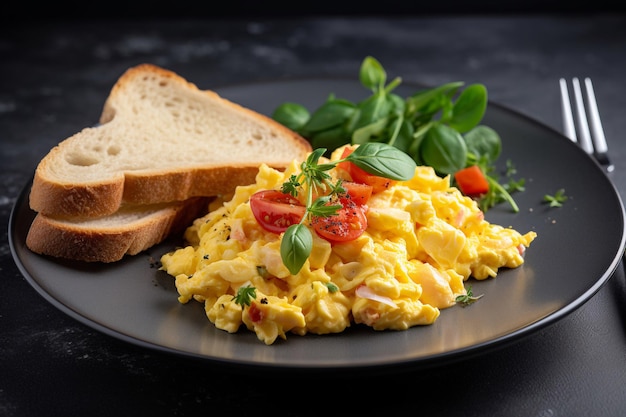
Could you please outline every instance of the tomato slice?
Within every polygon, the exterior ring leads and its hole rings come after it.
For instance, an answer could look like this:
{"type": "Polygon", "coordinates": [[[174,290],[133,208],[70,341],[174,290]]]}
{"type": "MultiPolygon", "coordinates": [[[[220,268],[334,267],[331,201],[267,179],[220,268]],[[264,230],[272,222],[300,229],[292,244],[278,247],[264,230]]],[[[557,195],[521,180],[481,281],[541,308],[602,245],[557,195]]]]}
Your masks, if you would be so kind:
{"type": "MultiPolygon", "coordinates": [[[[313,216],[311,220],[311,225],[319,236],[331,242],[345,242],[353,240],[359,237],[367,229],[366,206],[358,205],[351,198],[341,197],[338,202],[343,206],[335,215],[323,217],[317,216],[313,216]]],[[[328,204],[337,204],[335,201],[328,204]]]]}
{"type": "Polygon", "coordinates": [[[348,195],[356,204],[361,205],[365,205],[369,200],[373,192],[373,187],[369,185],[355,182],[347,181],[343,181],[341,185],[346,189],[348,195]]]}
{"type": "Polygon", "coordinates": [[[290,195],[277,190],[263,190],[257,192],[250,197],[250,206],[254,216],[258,223],[267,231],[279,234],[285,231],[289,226],[299,223],[305,214],[305,208],[298,199],[290,195]]]}
{"type": "Polygon", "coordinates": [[[393,186],[396,182],[396,181],[386,178],[370,174],[353,164],[352,163],[351,172],[351,176],[353,181],[369,185],[372,187],[373,193],[378,193],[386,190],[393,186]]]}
{"type": "MultiPolygon", "coordinates": [[[[373,193],[378,193],[384,191],[394,185],[397,181],[374,175],[368,173],[351,162],[340,162],[337,166],[347,172],[351,178],[353,182],[370,185],[373,193]]],[[[354,151],[354,147],[346,146],[341,157],[342,159],[346,157],[354,151]]]]}
{"type": "MultiPolygon", "coordinates": [[[[350,175],[351,167],[355,165],[354,164],[350,162],[346,161],[337,164],[336,167],[350,175]]],[[[354,151],[354,147],[353,147],[349,145],[344,148],[344,149],[341,156],[341,159],[346,158],[348,155],[354,151]]]]}

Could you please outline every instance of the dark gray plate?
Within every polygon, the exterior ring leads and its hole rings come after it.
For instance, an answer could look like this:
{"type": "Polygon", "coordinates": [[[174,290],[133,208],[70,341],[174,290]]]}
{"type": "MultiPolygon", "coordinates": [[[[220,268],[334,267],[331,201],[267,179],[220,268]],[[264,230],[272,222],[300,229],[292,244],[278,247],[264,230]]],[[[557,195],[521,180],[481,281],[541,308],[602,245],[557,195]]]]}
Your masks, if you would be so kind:
{"type": "MultiPolygon", "coordinates": [[[[28,207],[29,183],[24,189],[11,214],[9,237],[14,259],[29,283],[49,302],[75,319],[104,333],[137,345],[235,367],[320,371],[338,369],[365,370],[394,370],[436,365],[466,358],[515,341],[559,320],[579,307],[597,292],[618,266],[625,246],[623,204],[615,188],[598,165],[574,144],[556,131],[498,105],[490,104],[483,122],[499,131],[503,141],[502,165],[508,158],[513,161],[520,177],[526,178],[526,191],[514,195],[521,211],[515,214],[505,205],[488,210],[487,219],[494,223],[513,227],[521,232],[536,231],[538,236],[526,253],[526,263],[518,269],[501,271],[497,278],[480,282],[470,281],[475,294],[485,294],[480,301],[467,308],[455,307],[443,311],[434,325],[402,331],[377,331],[356,326],[341,334],[320,336],[289,336],[268,347],[243,328],[237,335],[216,330],[206,317],[200,303],[179,304],[173,279],[153,266],[162,254],[173,249],[177,242],[168,241],[144,253],[110,265],[97,265],[62,261],[32,254],[25,246],[25,238],[34,214],[28,207]],[[550,208],[542,201],[544,194],[552,194],[562,187],[570,198],[562,208],[550,208]]],[[[326,99],[329,93],[352,100],[363,99],[370,93],[353,80],[316,79],[279,81],[226,87],[216,90],[224,97],[268,115],[282,102],[293,101],[314,109],[326,99]]],[[[417,87],[404,85],[395,92],[405,96],[417,91],[417,87]]]]}

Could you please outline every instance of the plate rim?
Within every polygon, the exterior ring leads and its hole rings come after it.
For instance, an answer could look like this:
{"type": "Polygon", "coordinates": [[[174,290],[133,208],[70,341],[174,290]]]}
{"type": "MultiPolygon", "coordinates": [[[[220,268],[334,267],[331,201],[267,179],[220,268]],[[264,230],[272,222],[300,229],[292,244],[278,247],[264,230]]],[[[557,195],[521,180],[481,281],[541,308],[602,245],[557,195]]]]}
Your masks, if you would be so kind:
{"type": "MultiPolygon", "coordinates": [[[[615,185],[607,175],[604,176],[613,193],[620,210],[621,239],[613,259],[598,279],[588,288],[577,297],[558,310],[526,326],[485,342],[429,356],[389,362],[383,358],[363,364],[357,363],[335,365],[303,364],[260,363],[254,361],[211,357],[198,353],[189,352],[148,341],[118,331],[85,316],[48,293],[30,273],[24,264],[18,253],[16,238],[16,219],[22,214],[17,211],[27,204],[34,173],[22,188],[9,214],[8,234],[9,246],[14,262],[24,277],[37,293],[56,308],[80,323],[107,335],[134,345],[169,354],[207,361],[219,365],[249,370],[251,368],[269,369],[277,371],[298,369],[317,372],[342,369],[370,372],[374,371],[395,372],[401,370],[436,366],[461,360],[509,345],[544,328],[557,322],[582,306],[598,292],[614,274],[622,260],[626,245],[626,213],[623,200],[615,185]]],[[[298,77],[235,83],[216,87],[215,91],[268,84],[294,83],[317,81],[335,81],[357,83],[354,79],[338,76],[298,77]]],[[[557,130],[524,113],[488,99],[487,106],[498,109],[516,118],[521,118],[525,124],[530,124],[566,141],[572,142],[557,130]]],[[[425,87],[420,83],[404,82],[404,86],[425,87]]],[[[29,209],[33,218],[35,213],[29,209]]],[[[598,170],[603,169],[596,163],[598,170]]]]}

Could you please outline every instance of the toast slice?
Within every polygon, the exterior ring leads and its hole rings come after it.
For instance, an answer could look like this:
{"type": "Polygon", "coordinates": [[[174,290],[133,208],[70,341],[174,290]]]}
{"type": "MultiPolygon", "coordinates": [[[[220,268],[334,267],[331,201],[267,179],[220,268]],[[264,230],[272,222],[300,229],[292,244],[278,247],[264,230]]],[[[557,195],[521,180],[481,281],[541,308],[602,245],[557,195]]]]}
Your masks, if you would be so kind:
{"type": "Polygon", "coordinates": [[[183,232],[195,219],[208,213],[210,198],[202,197],[194,197],[181,202],[164,203],[153,205],[131,206],[125,205],[113,214],[98,218],[54,218],[38,213],[30,227],[25,243],[29,249],[38,254],[78,261],[110,263],[121,260],[125,255],[135,255],[161,242],[173,234],[183,232]]]}
{"type": "Polygon", "coordinates": [[[304,160],[311,147],[306,139],[270,118],[221,97],[213,91],[200,89],[173,72],[151,64],[141,64],[126,71],[114,85],[105,103],[98,126],[86,128],[61,142],[42,159],[36,169],[30,195],[29,206],[44,217],[36,223],[53,223],[52,219],[72,217],[101,217],[115,213],[123,204],[144,205],[186,200],[198,196],[211,196],[232,193],[237,185],[253,183],[260,164],[264,163],[281,170],[295,159],[304,160]]]}

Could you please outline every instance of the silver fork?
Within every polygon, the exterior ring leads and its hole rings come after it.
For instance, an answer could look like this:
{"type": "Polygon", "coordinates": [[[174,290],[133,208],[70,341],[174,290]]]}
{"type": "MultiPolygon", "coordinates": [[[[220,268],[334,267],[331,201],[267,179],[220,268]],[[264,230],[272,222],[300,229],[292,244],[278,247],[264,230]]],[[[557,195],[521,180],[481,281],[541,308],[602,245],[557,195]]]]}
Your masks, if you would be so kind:
{"type": "Polygon", "coordinates": [[[586,96],[584,100],[580,83],[578,78],[573,78],[572,83],[576,113],[576,124],[575,123],[566,80],[562,77],[559,81],[560,85],[563,117],[564,134],[573,141],[578,143],[584,151],[595,158],[604,167],[607,172],[612,172],[614,167],[608,156],[608,148],[601,121],[592,83],[590,78],[584,78],[586,96]],[[577,137],[576,129],[577,122],[579,134],[577,137]],[[588,119],[585,104],[586,103],[589,114],[588,119]]]}

